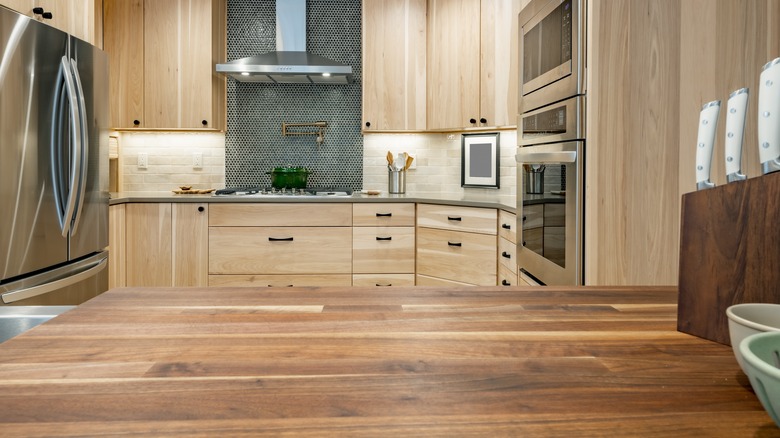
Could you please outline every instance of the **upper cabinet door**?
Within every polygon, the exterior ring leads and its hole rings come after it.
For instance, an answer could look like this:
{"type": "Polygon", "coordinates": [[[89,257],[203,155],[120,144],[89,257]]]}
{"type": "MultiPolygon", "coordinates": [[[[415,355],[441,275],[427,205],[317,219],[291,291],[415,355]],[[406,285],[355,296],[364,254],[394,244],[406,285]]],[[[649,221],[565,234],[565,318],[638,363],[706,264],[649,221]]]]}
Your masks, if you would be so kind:
{"type": "Polygon", "coordinates": [[[144,0],[104,0],[104,45],[109,58],[109,93],[111,120],[111,127],[118,128],[140,127],[145,120],[144,111],[144,0]]]}
{"type": "Polygon", "coordinates": [[[516,123],[518,91],[518,13],[530,0],[428,0],[428,130],[510,126],[516,123]]]}
{"type": "Polygon", "coordinates": [[[364,0],[362,12],[363,41],[363,131],[390,130],[424,130],[426,126],[426,0],[364,0]]]}
{"type": "Polygon", "coordinates": [[[189,0],[171,1],[149,0],[105,0],[105,47],[111,58],[112,108],[112,127],[119,128],[166,129],[225,129],[225,78],[216,75],[214,64],[224,61],[226,0],[189,0]]]}
{"type": "Polygon", "coordinates": [[[427,125],[428,129],[445,129],[471,126],[470,120],[477,122],[479,118],[480,66],[480,0],[428,0],[428,49],[427,100],[428,110],[427,125]]]}
{"type": "Polygon", "coordinates": [[[23,14],[40,20],[47,24],[70,34],[99,47],[102,47],[101,14],[102,2],[93,0],[0,0],[0,5],[7,7],[23,14]],[[52,19],[44,19],[33,14],[33,8],[42,7],[44,11],[52,14],[52,19]]]}
{"type": "Polygon", "coordinates": [[[518,71],[519,45],[518,32],[519,26],[518,15],[522,9],[530,0],[490,0],[481,2],[481,63],[480,86],[480,124],[486,126],[504,126],[515,125],[518,112],[519,75],[518,71]]]}

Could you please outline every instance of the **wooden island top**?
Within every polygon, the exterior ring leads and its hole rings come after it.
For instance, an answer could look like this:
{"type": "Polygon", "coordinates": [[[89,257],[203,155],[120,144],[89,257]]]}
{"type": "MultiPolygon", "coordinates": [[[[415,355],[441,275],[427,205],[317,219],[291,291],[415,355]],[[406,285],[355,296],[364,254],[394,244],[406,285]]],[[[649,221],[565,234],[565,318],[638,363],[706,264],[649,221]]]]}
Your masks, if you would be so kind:
{"type": "Polygon", "coordinates": [[[497,287],[313,288],[128,288],[113,290],[0,345],[0,436],[132,435],[229,436],[481,436],[568,437],[622,436],[773,437],[780,433],[756,398],[729,347],[676,331],[677,291],[672,287],[575,287],[513,288],[497,287]]]}

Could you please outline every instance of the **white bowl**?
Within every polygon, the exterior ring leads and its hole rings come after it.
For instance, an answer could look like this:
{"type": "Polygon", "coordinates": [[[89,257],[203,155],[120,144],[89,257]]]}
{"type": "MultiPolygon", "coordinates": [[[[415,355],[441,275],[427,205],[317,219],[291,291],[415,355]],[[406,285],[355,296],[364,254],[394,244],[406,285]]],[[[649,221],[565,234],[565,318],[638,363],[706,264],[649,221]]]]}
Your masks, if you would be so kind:
{"type": "Polygon", "coordinates": [[[736,358],[742,370],[746,372],[744,362],[739,347],[742,340],[751,335],[759,333],[774,331],[780,331],[780,304],[756,303],[746,303],[733,305],[727,308],[726,312],[729,322],[729,332],[732,348],[736,358]]]}

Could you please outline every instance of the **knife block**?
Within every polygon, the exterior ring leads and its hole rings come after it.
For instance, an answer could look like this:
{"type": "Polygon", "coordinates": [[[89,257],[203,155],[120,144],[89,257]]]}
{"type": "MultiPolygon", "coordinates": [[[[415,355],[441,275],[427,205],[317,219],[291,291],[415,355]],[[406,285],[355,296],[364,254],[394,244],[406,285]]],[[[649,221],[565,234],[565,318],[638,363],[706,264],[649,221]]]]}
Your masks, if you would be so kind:
{"type": "Polygon", "coordinates": [[[730,346],[726,309],[733,304],[752,302],[780,304],[780,172],[770,174],[682,195],[681,241],[680,248],[678,311],[677,327],[679,331],[730,346]]]}

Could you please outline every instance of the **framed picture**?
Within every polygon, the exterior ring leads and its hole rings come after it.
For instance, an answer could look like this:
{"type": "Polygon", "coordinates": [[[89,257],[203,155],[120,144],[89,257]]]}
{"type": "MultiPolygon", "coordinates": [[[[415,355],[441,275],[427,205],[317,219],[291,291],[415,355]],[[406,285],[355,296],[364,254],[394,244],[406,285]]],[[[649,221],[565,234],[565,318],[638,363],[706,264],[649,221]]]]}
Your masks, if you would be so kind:
{"type": "Polygon", "coordinates": [[[461,173],[461,187],[480,187],[499,188],[500,153],[499,144],[499,133],[480,133],[476,134],[462,134],[461,173]]]}

